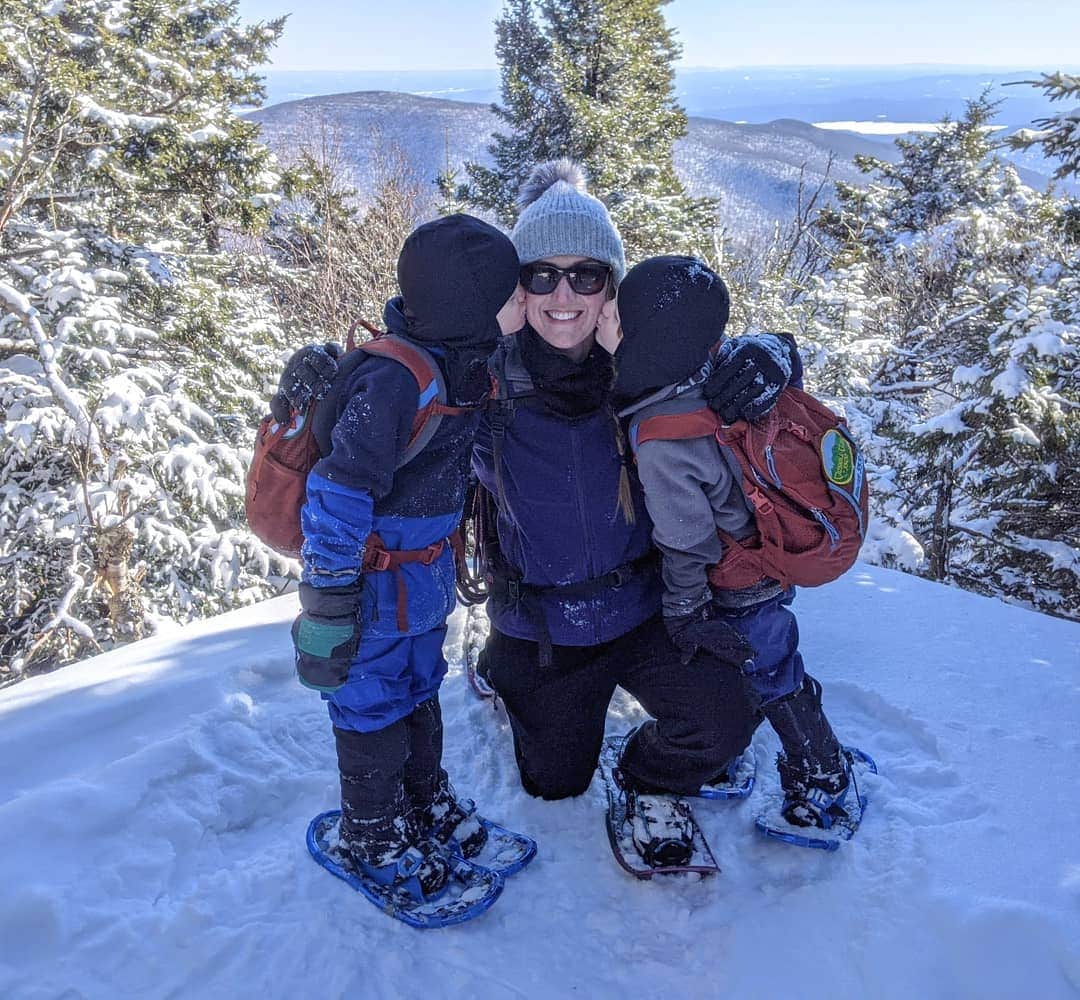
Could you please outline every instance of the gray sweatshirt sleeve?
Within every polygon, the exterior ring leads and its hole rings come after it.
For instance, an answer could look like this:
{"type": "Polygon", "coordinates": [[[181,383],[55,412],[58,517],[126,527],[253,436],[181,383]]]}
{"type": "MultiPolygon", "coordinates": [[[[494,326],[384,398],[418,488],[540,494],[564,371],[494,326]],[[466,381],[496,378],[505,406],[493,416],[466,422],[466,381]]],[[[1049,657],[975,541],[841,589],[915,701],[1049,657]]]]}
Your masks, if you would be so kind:
{"type": "Polygon", "coordinates": [[[665,616],[691,613],[710,598],[706,571],[722,557],[723,545],[716,533],[718,527],[735,537],[743,537],[753,529],[752,515],[737,483],[715,440],[710,437],[688,440],[650,440],[643,443],[637,452],[637,467],[644,490],[647,508],[654,524],[653,539],[662,553],[663,609],[665,616]]]}

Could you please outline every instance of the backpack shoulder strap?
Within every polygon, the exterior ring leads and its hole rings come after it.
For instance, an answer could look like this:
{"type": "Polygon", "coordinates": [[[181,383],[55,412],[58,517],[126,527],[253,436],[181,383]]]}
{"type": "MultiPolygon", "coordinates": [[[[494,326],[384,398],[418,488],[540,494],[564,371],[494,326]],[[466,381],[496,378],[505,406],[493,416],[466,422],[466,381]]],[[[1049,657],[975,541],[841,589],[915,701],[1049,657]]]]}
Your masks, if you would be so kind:
{"type": "Polygon", "coordinates": [[[638,420],[632,420],[629,435],[631,447],[635,455],[642,444],[650,440],[682,440],[714,436],[721,425],[720,416],[706,406],[686,413],[656,415],[638,420]]]}
{"type": "Polygon", "coordinates": [[[416,457],[435,435],[444,415],[461,415],[471,411],[474,407],[456,407],[447,405],[448,394],[444,378],[435,360],[430,353],[416,344],[395,335],[384,333],[372,340],[356,345],[356,349],[366,354],[391,358],[406,367],[415,379],[419,390],[418,410],[414,419],[408,444],[398,463],[398,469],[416,457]]]}

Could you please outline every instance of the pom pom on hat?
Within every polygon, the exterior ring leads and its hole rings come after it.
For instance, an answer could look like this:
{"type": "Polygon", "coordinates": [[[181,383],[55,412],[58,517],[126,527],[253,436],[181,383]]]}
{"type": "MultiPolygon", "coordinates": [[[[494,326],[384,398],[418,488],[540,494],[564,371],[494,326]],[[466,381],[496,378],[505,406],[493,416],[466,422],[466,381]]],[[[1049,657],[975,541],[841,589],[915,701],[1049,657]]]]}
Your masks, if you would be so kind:
{"type": "Polygon", "coordinates": [[[580,165],[566,158],[548,161],[535,167],[529,177],[520,188],[516,201],[520,212],[537,200],[554,184],[561,181],[582,192],[586,192],[586,180],[584,172],[580,165]]]}

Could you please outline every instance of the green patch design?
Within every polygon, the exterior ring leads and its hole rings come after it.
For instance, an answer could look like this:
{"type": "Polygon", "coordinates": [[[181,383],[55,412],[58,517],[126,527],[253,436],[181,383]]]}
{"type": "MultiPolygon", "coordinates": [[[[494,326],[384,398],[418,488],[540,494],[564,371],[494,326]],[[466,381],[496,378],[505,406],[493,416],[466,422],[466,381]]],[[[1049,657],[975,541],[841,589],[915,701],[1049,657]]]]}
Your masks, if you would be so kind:
{"type": "Polygon", "coordinates": [[[830,430],[823,436],[821,444],[822,461],[825,474],[830,481],[842,486],[849,484],[853,480],[854,472],[854,452],[850,444],[838,431],[830,430]]]}

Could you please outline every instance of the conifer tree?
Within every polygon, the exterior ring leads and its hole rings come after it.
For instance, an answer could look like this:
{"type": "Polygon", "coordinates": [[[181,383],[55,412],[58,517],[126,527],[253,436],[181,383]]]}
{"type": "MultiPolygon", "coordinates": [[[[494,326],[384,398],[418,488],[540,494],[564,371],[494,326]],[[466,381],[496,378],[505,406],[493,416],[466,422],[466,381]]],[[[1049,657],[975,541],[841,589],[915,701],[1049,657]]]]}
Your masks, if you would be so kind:
{"type": "MultiPolygon", "coordinates": [[[[1008,140],[1014,148],[1023,149],[1038,145],[1047,157],[1062,161],[1054,174],[1056,178],[1080,175],[1080,102],[1076,106],[1038,120],[1034,123],[1037,128],[1020,130],[1008,140]]],[[[1080,76],[1058,71],[1053,73],[1043,74],[1039,80],[1027,82],[1042,90],[1051,101],[1080,101],[1080,76]]]]}
{"type": "Polygon", "coordinates": [[[152,630],[164,619],[180,621],[256,600],[291,568],[250,536],[242,521],[245,453],[268,394],[283,342],[261,288],[252,286],[244,259],[220,249],[232,234],[259,226],[280,198],[281,178],[252,124],[237,117],[233,108],[261,100],[261,84],[253,72],[281,32],[282,22],[243,27],[236,17],[236,3],[219,0],[0,0],[0,436],[0,669],[41,670],[152,630]]]}
{"type": "Polygon", "coordinates": [[[681,250],[705,256],[712,255],[715,202],[687,197],[675,173],[672,156],[675,141],[686,133],[686,116],[674,99],[674,62],[680,49],[660,10],[669,0],[508,0],[497,23],[497,52],[502,70],[502,105],[493,107],[502,124],[490,149],[495,166],[467,164],[468,182],[452,193],[445,178],[443,191],[475,207],[493,212],[508,226],[516,219],[516,192],[537,162],[565,156],[583,163],[593,192],[606,202],[625,241],[628,259],[681,250]]]}
{"type": "Polygon", "coordinates": [[[1077,383],[1080,329],[1076,304],[1077,252],[1063,225],[1064,204],[1022,186],[1014,170],[992,156],[986,130],[993,108],[984,97],[970,103],[966,116],[930,135],[897,143],[903,155],[897,164],[862,161],[872,180],[864,190],[840,185],[837,206],[822,212],[821,227],[834,242],[833,272],[811,298],[849,342],[875,345],[863,355],[864,366],[847,377],[852,403],[881,475],[876,485],[879,518],[916,535],[927,556],[922,566],[932,577],[1015,599],[1054,613],[1080,617],[1080,541],[1075,528],[1078,501],[1075,469],[1080,468],[1080,394],[1077,383]]]}

